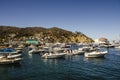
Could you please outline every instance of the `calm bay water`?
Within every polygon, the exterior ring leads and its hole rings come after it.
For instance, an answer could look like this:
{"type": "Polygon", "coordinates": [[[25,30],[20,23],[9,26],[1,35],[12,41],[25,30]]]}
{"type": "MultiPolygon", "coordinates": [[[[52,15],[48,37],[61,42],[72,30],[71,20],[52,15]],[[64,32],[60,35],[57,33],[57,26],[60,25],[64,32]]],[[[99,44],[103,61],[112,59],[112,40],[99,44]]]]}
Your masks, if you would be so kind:
{"type": "Polygon", "coordinates": [[[109,49],[109,53],[104,57],[106,58],[84,58],[84,56],[82,55],[68,56],[64,59],[45,59],[41,58],[39,54],[28,55],[27,51],[25,51],[23,58],[23,62],[22,60],[21,64],[11,65],[0,65],[0,80],[119,80],[120,78],[120,50],[114,49],[109,49]]]}

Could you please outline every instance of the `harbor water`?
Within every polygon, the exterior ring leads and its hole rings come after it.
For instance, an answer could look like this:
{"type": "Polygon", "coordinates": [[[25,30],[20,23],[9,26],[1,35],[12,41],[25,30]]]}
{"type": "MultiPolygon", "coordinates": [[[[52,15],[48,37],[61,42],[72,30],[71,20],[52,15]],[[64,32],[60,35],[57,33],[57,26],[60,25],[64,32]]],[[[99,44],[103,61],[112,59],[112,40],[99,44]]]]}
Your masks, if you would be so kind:
{"type": "Polygon", "coordinates": [[[106,56],[105,54],[105,58],[85,58],[84,55],[79,55],[69,56],[71,55],[64,57],[66,58],[58,59],[44,59],[38,54],[28,54],[26,49],[25,47],[23,55],[23,59],[21,63],[20,64],[8,65],[0,65],[0,80],[120,80],[120,50],[118,49],[111,48],[110,47],[109,52],[106,56]]]}

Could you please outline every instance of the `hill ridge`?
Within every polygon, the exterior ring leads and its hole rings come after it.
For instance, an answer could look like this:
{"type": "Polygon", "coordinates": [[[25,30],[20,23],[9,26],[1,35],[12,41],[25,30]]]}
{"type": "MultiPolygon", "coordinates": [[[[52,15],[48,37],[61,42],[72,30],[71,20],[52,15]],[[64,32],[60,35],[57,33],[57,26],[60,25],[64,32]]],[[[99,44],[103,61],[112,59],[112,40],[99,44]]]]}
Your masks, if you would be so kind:
{"type": "Polygon", "coordinates": [[[6,36],[13,39],[22,39],[23,37],[30,38],[30,37],[32,38],[36,38],[40,40],[40,41],[49,42],[72,42],[85,43],[89,43],[93,42],[92,38],[91,38],[80,32],[74,32],[62,29],[63,28],[55,27],[48,28],[40,27],[28,27],[22,28],[14,26],[0,26],[0,33],[1,37],[0,38],[0,42],[8,40],[6,38],[6,36]]]}

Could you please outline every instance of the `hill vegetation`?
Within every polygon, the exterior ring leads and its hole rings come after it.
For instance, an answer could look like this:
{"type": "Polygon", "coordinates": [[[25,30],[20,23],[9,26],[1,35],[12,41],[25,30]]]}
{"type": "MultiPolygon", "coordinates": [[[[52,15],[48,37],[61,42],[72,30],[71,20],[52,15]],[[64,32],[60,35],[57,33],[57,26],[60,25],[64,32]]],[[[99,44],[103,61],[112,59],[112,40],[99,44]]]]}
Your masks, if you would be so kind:
{"type": "Polygon", "coordinates": [[[10,39],[14,39],[18,40],[22,39],[35,38],[41,40],[39,41],[50,42],[74,42],[89,43],[93,42],[93,40],[82,33],[80,32],[76,32],[78,31],[74,32],[69,31],[56,27],[49,28],[37,27],[30,27],[22,28],[11,26],[0,26],[0,39],[1,43],[3,41],[7,41],[9,36],[10,39]]]}

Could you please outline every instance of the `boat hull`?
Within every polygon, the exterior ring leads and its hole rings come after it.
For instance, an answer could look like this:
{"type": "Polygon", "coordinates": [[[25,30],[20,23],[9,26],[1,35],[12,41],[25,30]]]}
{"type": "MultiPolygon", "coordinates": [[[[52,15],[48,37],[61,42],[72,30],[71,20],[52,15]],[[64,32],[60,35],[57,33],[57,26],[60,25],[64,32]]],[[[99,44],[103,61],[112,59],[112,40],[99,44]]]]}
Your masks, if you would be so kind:
{"type": "Polygon", "coordinates": [[[92,58],[104,57],[107,53],[107,51],[103,51],[105,52],[97,52],[85,53],[84,56],[87,57],[94,57],[92,58]]]}
{"type": "Polygon", "coordinates": [[[106,55],[104,54],[86,54],[85,57],[94,57],[92,58],[100,57],[104,57],[106,55]]]}
{"type": "Polygon", "coordinates": [[[2,59],[0,60],[0,64],[13,64],[18,63],[23,59],[21,58],[17,58],[13,59],[2,59]]]}
{"type": "Polygon", "coordinates": [[[65,56],[65,54],[47,54],[49,55],[45,54],[41,57],[49,59],[60,58],[64,58],[65,56]]]}

